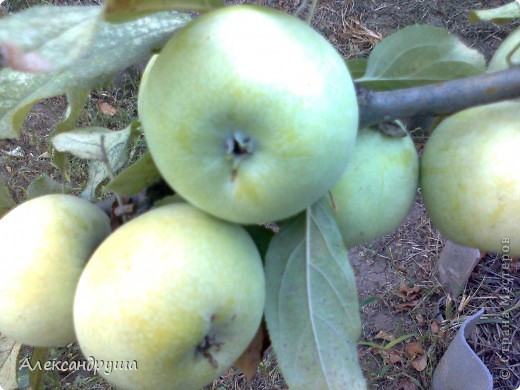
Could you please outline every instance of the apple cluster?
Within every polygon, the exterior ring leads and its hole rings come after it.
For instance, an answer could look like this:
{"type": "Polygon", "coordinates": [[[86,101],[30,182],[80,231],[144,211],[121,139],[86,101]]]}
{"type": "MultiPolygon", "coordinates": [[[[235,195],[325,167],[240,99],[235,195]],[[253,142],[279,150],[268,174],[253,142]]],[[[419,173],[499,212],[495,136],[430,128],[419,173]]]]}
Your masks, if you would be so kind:
{"type": "Polygon", "coordinates": [[[508,238],[510,254],[520,255],[520,160],[520,102],[505,102],[466,110],[444,120],[427,142],[421,166],[411,136],[392,137],[372,128],[358,129],[358,109],[354,84],[343,59],[323,37],[299,19],[274,10],[253,6],[234,6],[207,13],[180,30],[150,62],[142,78],[138,99],[139,113],[152,157],[164,179],[185,201],[158,207],[136,217],[112,233],[108,217],[90,202],[68,195],[48,195],[25,202],[0,219],[0,287],[0,332],[23,344],[46,347],[62,346],[77,340],[86,357],[109,362],[136,361],[138,370],[99,372],[117,387],[137,389],[197,389],[213,381],[237,360],[255,336],[264,313],[265,279],[260,251],[242,225],[279,221],[294,216],[325,196],[347,247],[363,244],[394,230],[408,214],[416,195],[420,178],[426,208],[436,226],[448,238],[460,244],[500,252],[502,240],[508,238]]]}

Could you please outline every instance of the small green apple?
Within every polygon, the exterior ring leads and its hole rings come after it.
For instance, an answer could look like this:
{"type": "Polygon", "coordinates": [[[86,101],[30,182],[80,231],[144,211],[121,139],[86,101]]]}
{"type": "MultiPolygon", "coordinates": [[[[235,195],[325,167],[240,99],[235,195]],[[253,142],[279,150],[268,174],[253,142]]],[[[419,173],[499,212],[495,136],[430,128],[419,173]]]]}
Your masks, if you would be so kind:
{"type": "Polygon", "coordinates": [[[508,36],[502,43],[492,57],[488,66],[488,72],[495,72],[504,70],[508,69],[511,65],[507,62],[507,58],[511,55],[510,60],[519,64],[520,64],[520,26],[508,36]]]}
{"type": "Polygon", "coordinates": [[[187,201],[209,213],[230,221],[248,224],[284,219],[299,212],[327,193],[328,189],[338,180],[345,168],[355,142],[358,122],[358,106],[353,82],[343,59],[323,37],[300,19],[272,9],[253,6],[236,6],[224,8],[205,14],[180,30],[162,50],[142,79],[138,101],[139,114],[150,151],[162,176],[187,201]]]}
{"type": "Polygon", "coordinates": [[[437,127],[426,144],[421,167],[421,185],[426,209],[433,223],[446,238],[460,245],[476,248],[496,253],[506,253],[513,256],[520,256],[520,102],[508,101],[468,109],[447,118],[437,127]]]}
{"type": "Polygon", "coordinates": [[[186,390],[200,388],[213,380],[231,366],[247,347],[257,331],[263,314],[265,294],[265,282],[261,258],[251,238],[242,227],[215,218],[186,203],[175,203],[152,210],[120,227],[96,251],[86,267],[78,285],[74,306],[74,317],[78,341],[85,355],[106,362],[135,362],[138,370],[115,370],[110,373],[99,371],[108,381],[121,388],[186,390]]]}
{"type": "Polygon", "coordinates": [[[375,129],[368,128],[360,130],[354,151],[343,175],[331,190],[334,205],[329,197],[329,203],[347,248],[371,241],[394,230],[407,215],[413,203],[417,190],[419,165],[418,156],[413,142],[409,136],[401,137],[390,137],[375,129]]]}
{"type": "Polygon", "coordinates": [[[44,196],[30,200],[13,209],[0,220],[0,247],[2,254],[0,260],[0,332],[21,343],[34,346],[47,347],[63,346],[75,340],[73,321],[73,303],[76,286],[86,262],[99,244],[111,231],[108,217],[99,209],[88,201],[73,196],[56,194],[44,196]]]}

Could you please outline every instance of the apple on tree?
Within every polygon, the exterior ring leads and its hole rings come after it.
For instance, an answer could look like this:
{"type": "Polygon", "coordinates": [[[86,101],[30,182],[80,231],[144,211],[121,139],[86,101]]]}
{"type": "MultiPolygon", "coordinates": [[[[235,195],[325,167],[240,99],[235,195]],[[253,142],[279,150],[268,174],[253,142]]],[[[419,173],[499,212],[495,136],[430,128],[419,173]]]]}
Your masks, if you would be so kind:
{"type": "Polygon", "coordinates": [[[85,356],[105,361],[136,362],[137,370],[116,370],[108,374],[100,370],[100,374],[117,387],[139,389],[198,389],[215,379],[234,363],[247,347],[257,332],[263,313],[265,294],[265,283],[262,262],[256,246],[243,227],[212,217],[187,203],[175,203],[152,210],[128,222],[113,233],[95,252],[81,276],[74,303],[74,317],[77,337],[85,356]]]}
{"type": "Polygon", "coordinates": [[[99,244],[111,231],[108,217],[99,209],[88,201],[69,195],[55,194],[32,199],[20,205],[5,215],[0,221],[0,246],[2,253],[0,260],[0,332],[13,340],[27,345],[45,347],[63,346],[75,340],[73,321],[73,303],[76,286],[86,262],[99,244]]]}
{"type": "Polygon", "coordinates": [[[446,238],[460,245],[476,248],[496,253],[506,253],[512,256],[520,255],[520,123],[520,103],[515,101],[507,101],[467,109],[449,117],[440,123],[426,143],[421,166],[421,185],[426,209],[433,223],[446,238]]]}
{"type": "Polygon", "coordinates": [[[176,33],[146,70],[141,83],[138,99],[139,114],[151,154],[163,178],[185,199],[202,210],[229,221],[250,224],[283,219],[298,213],[327,193],[343,172],[354,146],[358,123],[358,109],[356,95],[351,77],[343,59],[324,37],[298,18],[273,9],[251,6],[234,6],[220,9],[203,15],[176,33]]]}
{"type": "Polygon", "coordinates": [[[331,197],[328,202],[347,248],[369,242],[394,230],[408,214],[416,195],[419,176],[419,162],[417,152],[410,136],[400,137],[391,137],[375,129],[367,128],[359,131],[355,149],[345,171],[340,179],[331,190],[331,197]]]}

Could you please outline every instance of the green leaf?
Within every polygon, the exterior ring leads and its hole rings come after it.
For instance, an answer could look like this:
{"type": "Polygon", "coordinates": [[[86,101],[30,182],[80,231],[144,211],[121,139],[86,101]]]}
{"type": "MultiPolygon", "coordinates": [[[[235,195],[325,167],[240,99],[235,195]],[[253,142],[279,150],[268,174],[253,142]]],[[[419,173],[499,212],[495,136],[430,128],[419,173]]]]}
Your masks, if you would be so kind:
{"type": "Polygon", "coordinates": [[[105,0],[104,17],[105,20],[112,23],[118,23],[130,21],[154,12],[172,10],[184,10],[200,12],[207,12],[224,6],[224,0],[105,0]]]}
{"type": "Polygon", "coordinates": [[[245,228],[255,243],[260,253],[262,259],[265,259],[266,254],[270,243],[275,233],[271,230],[263,226],[255,225],[249,225],[244,227],[245,228]]]}
{"type": "Polygon", "coordinates": [[[115,131],[99,127],[93,127],[77,129],[59,134],[53,137],[51,141],[55,149],[60,152],[67,152],[72,154],[77,157],[84,159],[104,161],[108,151],[117,148],[127,144],[131,135],[136,135],[132,125],[123,130],[115,131]]]}
{"type": "Polygon", "coordinates": [[[384,39],[374,48],[369,57],[365,75],[356,81],[366,88],[382,90],[404,88],[438,82],[480,74],[485,71],[485,57],[476,50],[468,48],[464,43],[444,29],[428,25],[414,25],[402,29],[384,39]]]}
{"type": "Polygon", "coordinates": [[[347,67],[351,75],[354,80],[361,78],[365,74],[368,62],[368,60],[366,59],[354,59],[346,61],[346,63],[347,67]]]}
{"type": "MultiPolygon", "coordinates": [[[[163,13],[140,19],[134,22],[116,25],[100,22],[100,27],[94,43],[86,53],[72,65],[62,70],[50,73],[36,74],[21,73],[7,68],[0,70],[0,138],[17,138],[20,128],[27,114],[35,103],[46,98],[70,93],[76,89],[87,90],[104,85],[116,72],[147,58],[151,53],[164,45],[169,39],[174,31],[186,24],[191,19],[188,15],[182,14],[163,13]]],[[[79,13],[88,12],[98,12],[100,7],[75,7],[79,13]]],[[[53,7],[55,17],[59,17],[62,7],[53,7]]]]}
{"type": "Polygon", "coordinates": [[[54,147],[61,152],[68,152],[81,158],[91,159],[89,166],[89,178],[86,187],[80,195],[91,202],[97,200],[99,188],[102,182],[109,178],[113,179],[113,174],[124,166],[128,159],[128,152],[135,136],[140,132],[136,129],[139,122],[135,121],[125,129],[117,131],[94,127],[90,128],[78,129],[55,136],[52,140],[54,147]]]}
{"type": "Polygon", "coordinates": [[[520,18],[520,2],[517,0],[496,8],[484,10],[476,10],[471,12],[469,16],[469,20],[471,23],[475,23],[479,21],[488,21],[500,24],[508,23],[516,18],[520,18]]]}
{"type": "Polygon", "coordinates": [[[1,217],[8,212],[11,208],[15,206],[15,203],[11,196],[9,191],[5,185],[1,182],[0,183],[0,217],[1,217]]]}
{"type": "Polygon", "coordinates": [[[130,196],[135,194],[153,184],[161,179],[161,175],[157,169],[149,152],[145,152],[137,161],[128,167],[119,174],[108,184],[106,188],[122,196],[130,196]]]}
{"type": "Polygon", "coordinates": [[[42,196],[50,194],[55,194],[68,193],[72,192],[72,188],[64,185],[55,181],[47,175],[42,175],[36,179],[29,185],[27,189],[27,193],[28,199],[33,199],[42,196]]]}
{"type": "Polygon", "coordinates": [[[17,375],[18,371],[18,357],[22,345],[11,340],[0,334],[0,389],[7,390],[11,390],[18,389],[17,375]]]}
{"type": "MultiPolygon", "coordinates": [[[[85,103],[90,95],[90,91],[87,89],[82,89],[78,88],[68,92],[67,95],[68,104],[64,119],[55,126],[50,135],[51,138],[59,134],[73,130],[76,126],[77,121],[81,114],[85,103]]],[[[70,166],[67,153],[55,151],[53,154],[53,163],[57,166],[65,180],[68,182],[70,181],[69,166],[70,166]]]]}
{"type": "Polygon", "coordinates": [[[0,49],[4,55],[4,62],[13,69],[25,72],[45,72],[54,71],[68,66],[85,54],[92,44],[100,24],[100,7],[59,7],[59,13],[57,13],[57,7],[35,6],[4,18],[0,19],[0,49]]]}
{"type": "Polygon", "coordinates": [[[39,348],[34,348],[30,361],[31,367],[36,367],[36,369],[30,371],[29,376],[30,389],[38,389],[43,388],[43,379],[45,372],[42,368],[48,360],[49,352],[49,348],[37,347],[39,348]]]}
{"type": "Polygon", "coordinates": [[[278,234],[273,237],[266,256],[266,271],[267,289],[265,316],[271,340],[285,379],[291,388],[302,389],[365,389],[365,383],[358,361],[356,346],[361,328],[361,324],[355,279],[340,232],[325,202],[321,200],[304,213],[281,226],[278,234]]]}

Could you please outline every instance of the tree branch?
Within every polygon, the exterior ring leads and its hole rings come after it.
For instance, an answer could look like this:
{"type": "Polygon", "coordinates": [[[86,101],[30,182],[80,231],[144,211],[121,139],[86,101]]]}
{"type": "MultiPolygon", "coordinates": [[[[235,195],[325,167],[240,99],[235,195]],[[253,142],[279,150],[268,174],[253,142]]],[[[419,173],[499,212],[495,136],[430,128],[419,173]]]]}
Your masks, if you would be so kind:
{"type": "Polygon", "coordinates": [[[406,118],[418,115],[439,115],[453,113],[474,106],[516,98],[520,98],[520,66],[508,70],[480,75],[417,87],[388,91],[372,91],[358,86],[357,95],[360,112],[360,128],[401,118],[406,118]]]}

